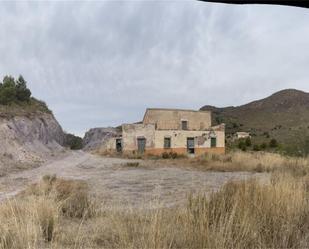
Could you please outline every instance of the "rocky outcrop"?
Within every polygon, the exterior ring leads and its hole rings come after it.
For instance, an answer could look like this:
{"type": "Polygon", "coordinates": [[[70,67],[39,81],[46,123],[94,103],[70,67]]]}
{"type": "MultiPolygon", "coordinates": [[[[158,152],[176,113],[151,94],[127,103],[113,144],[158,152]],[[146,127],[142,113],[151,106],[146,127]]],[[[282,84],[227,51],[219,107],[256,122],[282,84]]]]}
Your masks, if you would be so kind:
{"type": "Polygon", "coordinates": [[[86,150],[94,150],[98,149],[106,143],[109,139],[109,138],[117,136],[120,132],[121,132],[119,128],[109,127],[107,128],[93,128],[86,132],[84,137],[83,140],[83,149],[86,150]]]}
{"type": "Polygon", "coordinates": [[[0,168],[8,169],[13,166],[18,167],[26,167],[43,162],[47,157],[52,156],[56,153],[62,151],[65,138],[65,135],[61,127],[54,117],[51,113],[41,113],[31,117],[23,116],[17,116],[10,118],[0,118],[0,168]]]}

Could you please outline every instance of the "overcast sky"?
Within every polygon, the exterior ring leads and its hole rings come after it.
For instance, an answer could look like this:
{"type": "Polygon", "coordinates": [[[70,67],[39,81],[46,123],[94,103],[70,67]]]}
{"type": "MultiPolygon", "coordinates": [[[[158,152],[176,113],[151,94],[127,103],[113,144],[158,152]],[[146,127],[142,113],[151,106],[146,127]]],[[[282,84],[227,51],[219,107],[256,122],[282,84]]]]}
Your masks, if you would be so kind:
{"type": "Polygon", "coordinates": [[[129,2],[0,2],[0,77],[9,74],[15,76],[22,74],[27,81],[34,96],[46,102],[62,126],[67,131],[81,135],[90,128],[110,126],[141,120],[146,107],[163,107],[197,109],[206,104],[218,106],[240,105],[256,99],[265,97],[278,90],[292,87],[309,92],[309,9],[273,6],[236,6],[190,1],[164,2],[129,2]]]}

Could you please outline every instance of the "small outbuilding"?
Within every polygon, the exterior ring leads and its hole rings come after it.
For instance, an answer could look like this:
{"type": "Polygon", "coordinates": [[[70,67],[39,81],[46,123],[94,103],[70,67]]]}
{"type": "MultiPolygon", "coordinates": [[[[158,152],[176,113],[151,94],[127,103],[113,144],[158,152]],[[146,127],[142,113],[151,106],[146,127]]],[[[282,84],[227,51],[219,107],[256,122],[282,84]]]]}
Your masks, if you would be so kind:
{"type": "Polygon", "coordinates": [[[249,132],[236,132],[235,135],[235,139],[244,139],[249,137],[250,138],[251,137],[249,132]]]}

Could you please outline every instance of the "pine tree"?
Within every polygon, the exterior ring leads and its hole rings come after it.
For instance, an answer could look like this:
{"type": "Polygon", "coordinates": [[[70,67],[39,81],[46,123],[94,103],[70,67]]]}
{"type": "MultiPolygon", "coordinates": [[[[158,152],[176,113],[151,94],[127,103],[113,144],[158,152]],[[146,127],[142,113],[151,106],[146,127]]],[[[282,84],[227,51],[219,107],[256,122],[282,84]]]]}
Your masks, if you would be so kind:
{"type": "Polygon", "coordinates": [[[26,82],[22,76],[20,75],[16,83],[16,96],[17,100],[22,101],[28,101],[30,100],[31,92],[27,87],[26,84],[26,82]]]}

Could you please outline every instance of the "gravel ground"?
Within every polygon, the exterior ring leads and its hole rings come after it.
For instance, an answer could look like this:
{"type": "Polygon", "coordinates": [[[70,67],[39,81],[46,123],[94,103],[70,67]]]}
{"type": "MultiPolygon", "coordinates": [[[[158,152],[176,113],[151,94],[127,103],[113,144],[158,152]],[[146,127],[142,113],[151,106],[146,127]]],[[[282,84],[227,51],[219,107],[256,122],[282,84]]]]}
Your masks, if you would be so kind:
{"type": "Polygon", "coordinates": [[[232,180],[241,180],[256,177],[263,180],[267,179],[268,175],[264,173],[236,172],[221,172],[201,171],[179,167],[155,167],[150,160],[144,161],[115,158],[106,158],[93,155],[86,152],[78,151],[69,153],[61,158],[45,164],[41,167],[23,171],[5,176],[0,177],[0,201],[12,196],[25,188],[28,184],[36,182],[43,176],[47,174],[55,174],[59,177],[84,180],[89,184],[92,194],[108,206],[123,208],[129,206],[135,208],[139,207],[146,208],[151,208],[159,206],[171,206],[183,204],[188,194],[199,192],[210,193],[217,190],[225,183],[232,180]],[[139,161],[142,166],[136,167],[128,167],[125,163],[139,161]]]}

